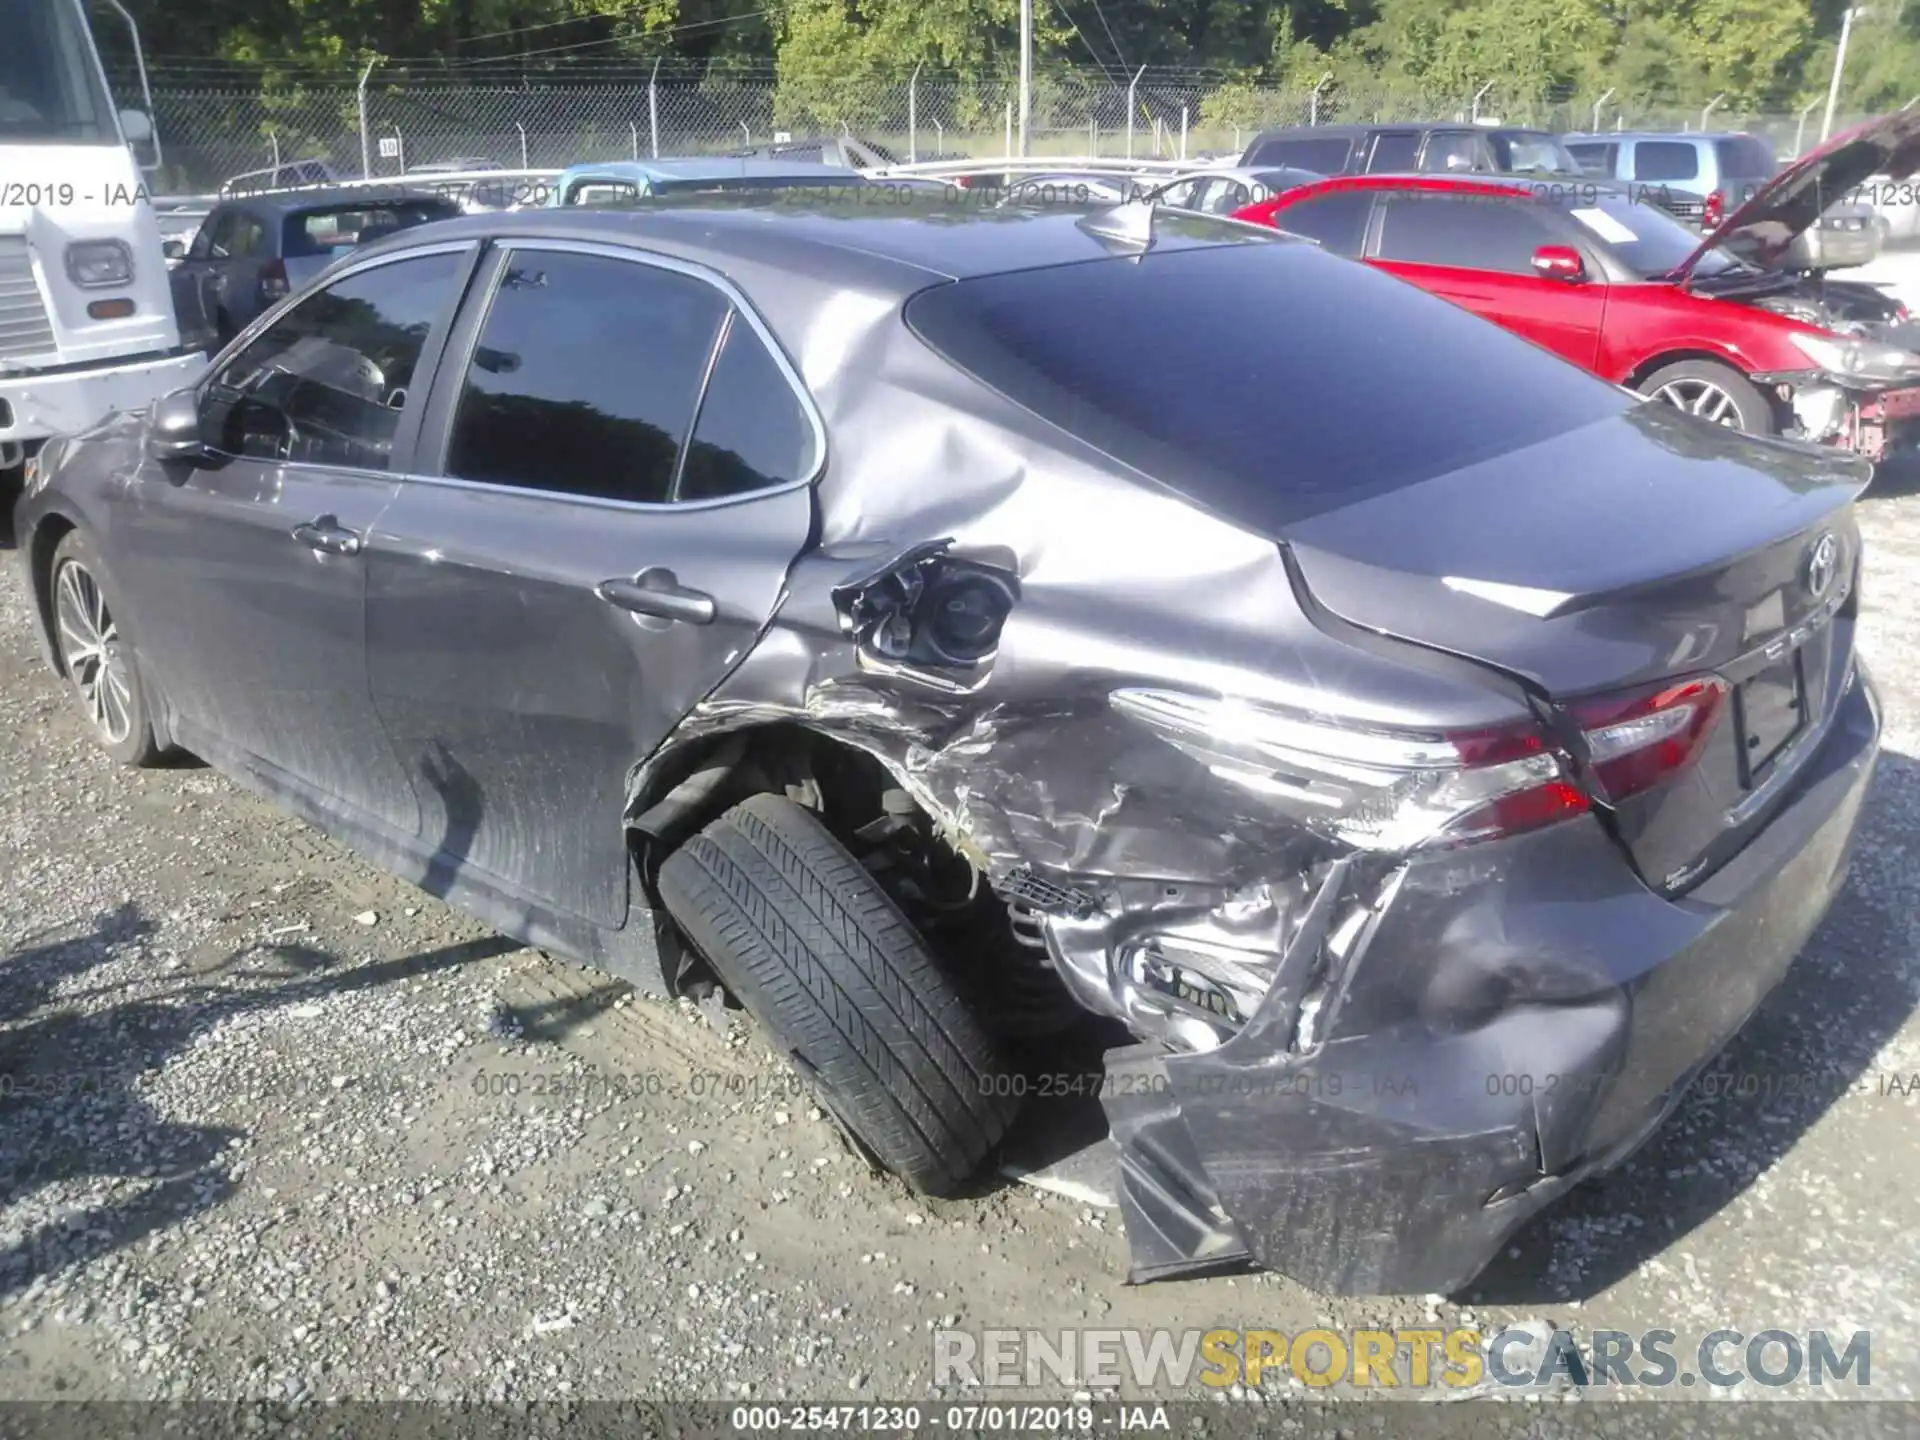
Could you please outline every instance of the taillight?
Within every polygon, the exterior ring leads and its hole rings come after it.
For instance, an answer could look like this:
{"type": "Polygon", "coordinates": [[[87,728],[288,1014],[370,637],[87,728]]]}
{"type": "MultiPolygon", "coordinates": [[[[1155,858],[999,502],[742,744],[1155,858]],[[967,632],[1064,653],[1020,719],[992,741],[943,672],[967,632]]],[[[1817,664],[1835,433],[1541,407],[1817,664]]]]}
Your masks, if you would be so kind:
{"type": "Polygon", "coordinates": [[[1582,729],[1588,748],[1592,777],[1605,800],[1616,804],[1674,777],[1697,759],[1701,744],[1725,702],[1729,687],[1716,676],[1688,679],[1635,695],[1585,700],[1567,707],[1582,729]]]}
{"type": "Polygon", "coordinates": [[[1434,835],[1435,842],[1457,844],[1535,829],[1590,810],[1589,797],[1568,779],[1560,758],[1530,721],[1497,730],[1448,733],[1448,738],[1461,762],[1460,779],[1450,787],[1462,802],[1479,799],[1478,805],[1463,804],[1434,835]]]}
{"type": "Polygon", "coordinates": [[[276,300],[289,294],[289,281],[283,262],[277,258],[262,264],[259,274],[259,287],[262,298],[268,301],[276,300]]]}
{"type": "Polygon", "coordinates": [[[1703,229],[1710,232],[1719,227],[1724,217],[1726,198],[1724,192],[1716,189],[1707,196],[1703,207],[1702,220],[1703,229]]]}
{"type": "Polygon", "coordinates": [[[954,177],[953,183],[959,188],[965,189],[971,188],[973,181],[971,176],[962,175],[954,177]]]}
{"type": "Polygon", "coordinates": [[[1301,823],[1362,849],[1397,851],[1459,844],[1521,833],[1591,811],[1595,799],[1613,806],[1675,777],[1694,761],[1728,694],[1719,678],[1705,675],[1619,695],[1583,699],[1565,707],[1585,738],[1591,786],[1582,788],[1570,759],[1531,719],[1484,729],[1421,732],[1353,727],[1326,717],[1286,712],[1237,700],[1154,690],[1121,690],[1110,696],[1112,705],[1203,765],[1215,778],[1232,783],[1297,816],[1301,823]]]}

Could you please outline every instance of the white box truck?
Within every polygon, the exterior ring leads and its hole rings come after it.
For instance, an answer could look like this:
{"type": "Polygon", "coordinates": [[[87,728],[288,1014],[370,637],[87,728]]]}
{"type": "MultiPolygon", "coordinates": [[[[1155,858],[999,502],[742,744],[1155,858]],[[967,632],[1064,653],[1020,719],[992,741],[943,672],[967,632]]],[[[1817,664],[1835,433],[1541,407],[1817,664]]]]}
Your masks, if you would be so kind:
{"type": "MultiPolygon", "coordinates": [[[[191,382],[206,362],[200,352],[182,353],[155,211],[144,180],[143,163],[158,164],[158,141],[149,111],[116,110],[81,0],[0,0],[0,505],[10,506],[23,463],[45,439],[88,429],[113,411],[136,409],[191,382]]],[[[108,0],[132,30],[134,22],[114,0],[108,0]]]]}

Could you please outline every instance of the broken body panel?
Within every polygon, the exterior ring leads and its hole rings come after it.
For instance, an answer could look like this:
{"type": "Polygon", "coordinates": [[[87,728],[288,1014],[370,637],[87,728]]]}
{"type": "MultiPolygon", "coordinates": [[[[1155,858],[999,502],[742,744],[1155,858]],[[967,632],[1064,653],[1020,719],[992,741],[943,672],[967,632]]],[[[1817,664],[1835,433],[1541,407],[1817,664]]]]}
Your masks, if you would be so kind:
{"type": "Polygon", "coordinates": [[[1778,980],[1837,889],[1879,728],[1844,616],[1859,548],[1847,505],[1866,479],[1860,464],[1752,442],[1625,402],[1608,418],[1363,502],[1260,528],[1212,514],[1141,475],[1116,485],[1114,458],[931,355],[888,301],[849,299],[808,327],[771,313],[828,420],[834,454],[818,493],[817,543],[794,564],[784,602],[758,643],[636,776],[631,816],[642,825],[681,749],[772,722],[797,724],[864,751],[882,764],[1009,902],[1040,922],[1053,966],[1086,1008],[1127,1022],[1145,1043],[1110,1055],[1106,1094],[1138,1280],[1249,1257],[1326,1290],[1426,1292],[1466,1282],[1514,1228],[1580,1177],[1628,1154],[1778,980]],[[1369,852],[1233,783],[1113,705],[1130,685],[1222,696],[1374,726],[1498,727],[1563,694],[1699,670],[1744,675],[1797,630],[1823,719],[1761,813],[1703,760],[1680,802],[1585,815],[1537,833],[1456,849],[1369,852]],[[1002,578],[1008,595],[995,644],[967,665],[913,664],[873,617],[913,612],[899,601],[970,571],[1002,578]],[[1810,534],[1839,534],[1843,580],[1817,602],[1797,584],[1810,534]],[[1137,962],[1157,940],[1223,961],[1198,991],[1137,962]],[[1719,867],[1685,897],[1660,894],[1671,868],[1719,867]],[[1676,511],[1714,517],[1711,527],[1670,523],[1676,511]],[[1663,867],[1647,884],[1635,856],[1663,867]]]}

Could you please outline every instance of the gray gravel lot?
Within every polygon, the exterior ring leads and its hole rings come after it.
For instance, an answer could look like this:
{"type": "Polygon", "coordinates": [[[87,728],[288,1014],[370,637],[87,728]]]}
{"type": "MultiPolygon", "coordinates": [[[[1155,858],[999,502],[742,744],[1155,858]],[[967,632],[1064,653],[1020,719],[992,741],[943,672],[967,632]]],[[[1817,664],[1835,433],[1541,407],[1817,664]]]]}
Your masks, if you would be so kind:
{"type": "Polygon", "coordinates": [[[0,1398],[895,1398],[930,1394],[931,1328],[1407,1326],[1543,1318],[1564,1329],[1872,1331],[1872,1394],[1912,1399],[1920,1388],[1910,1337],[1920,1330],[1920,1020],[1920,483],[1894,469],[1863,511],[1870,546],[1864,642],[1889,711],[1886,750],[1851,886],[1777,995],[1663,1133],[1623,1172],[1581,1190],[1534,1225],[1464,1302],[1326,1300],[1272,1275],[1126,1288],[1118,1216],[1060,1196],[1000,1184],[964,1201],[924,1202],[860,1163],[754,1038],[519,948],[380,873],[202,767],[123,772],[97,754],[64,690],[36,659],[18,566],[0,554],[0,1254],[0,1398]]]}

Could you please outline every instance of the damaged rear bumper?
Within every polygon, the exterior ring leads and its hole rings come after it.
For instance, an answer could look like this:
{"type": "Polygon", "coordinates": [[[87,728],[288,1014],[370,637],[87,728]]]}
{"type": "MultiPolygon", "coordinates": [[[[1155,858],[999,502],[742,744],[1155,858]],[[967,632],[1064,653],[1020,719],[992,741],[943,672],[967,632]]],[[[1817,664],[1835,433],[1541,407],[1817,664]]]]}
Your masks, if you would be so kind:
{"type": "Polygon", "coordinates": [[[1320,1040],[1293,1052],[1292,1027],[1263,1012],[1221,1048],[1181,1055],[1147,1044],[1109,1053],[1104,1103],[1120,1157],[1120,1192],[1139,1282],[1249,1259],[1327,1293],[1448,1293],[1471,1281],[1519,1226],[1573,1185],[1624,1160],[1652,1131],[1783,976],[1839,889],[1879,743],[1879,709],[1862,671],[1781,810],[1748,847],[1681,900],[1659,898],[1628,873],[1595,821],[1571,822],[1531,836],[1414,859],[1398,873],[1320,1040]]]}

